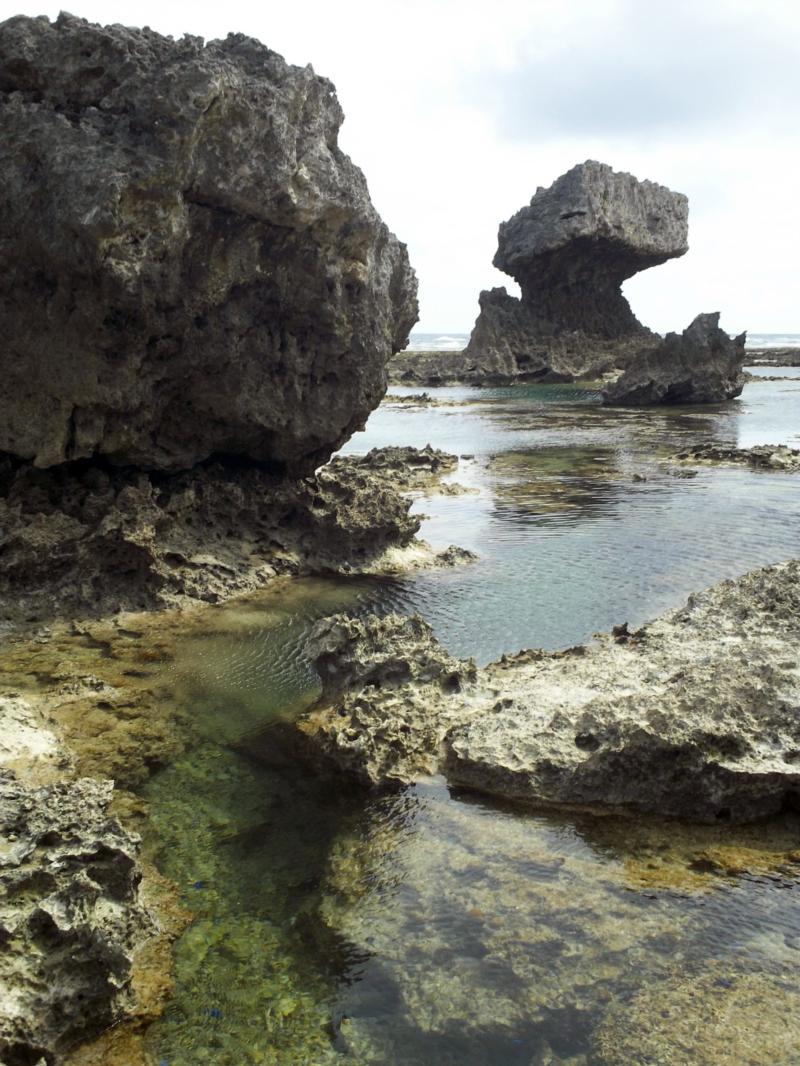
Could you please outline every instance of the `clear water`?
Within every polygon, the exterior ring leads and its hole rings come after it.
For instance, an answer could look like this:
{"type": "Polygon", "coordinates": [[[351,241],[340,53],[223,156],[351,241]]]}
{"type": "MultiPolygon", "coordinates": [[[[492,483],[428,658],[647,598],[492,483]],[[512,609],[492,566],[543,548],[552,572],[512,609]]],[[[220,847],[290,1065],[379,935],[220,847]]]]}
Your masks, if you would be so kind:
{"type": "Polygon", "coordinates": [[[314,699],[317,684],[302,655],[302,639],[313,619],[336,610],[419,610],[452,650],[484,661],[522,646],[571,644],[623,619],[635,624],[721,577],[799,553],[800,483],[795,476],[710,467],[690,479],[677,477],[657,459],[700,441],[799,443],[800,371],[797,381],[748,383],[741,401],[720,409],[610,412],[577,388],[435,391],[452,405],[414,409],[383,406],[347,451],[394,443],[432,444],[467,456],[454,478],[478,488],[480,494],[425,498],[414,505],[429,516],[422,533],[437,546],[455,542],[477,550],[481,559],[468,567],[389,580],[301,581],[214,613],[214,631],[186,640],[170,673],[175,699],[192,710],[203,741],[146,787],[152,813],[148,846],[198,917],[176,946],[176,990],[168,1010],[146,1038],[153,1063],[400,1064],[577,1064],[800,1062],[800,1017],[794,984],[800,945],[800,863],[800,826],[795,818],[750,831],[592,818],[543,817],[450,794],[439,778],[388,796],[364,797],[303,770],[277,748],[266,764],[251,757],[248,738],[271,720],[291,717],[314,699]]]}

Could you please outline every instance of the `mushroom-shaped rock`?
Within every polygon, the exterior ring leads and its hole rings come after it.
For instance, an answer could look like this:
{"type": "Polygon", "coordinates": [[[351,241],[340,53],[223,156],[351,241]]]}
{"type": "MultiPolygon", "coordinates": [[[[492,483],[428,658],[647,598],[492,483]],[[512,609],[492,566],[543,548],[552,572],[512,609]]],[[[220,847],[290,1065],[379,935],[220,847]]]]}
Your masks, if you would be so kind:
{"type": "Polygon", "coordinates": [[[614,172],[610,166],[587,160],[560,177],[547,189],[539,188],[529,204],[500,226],[494,265],[514,278],[520,285],[523,301],[540,320],[548,320],[555,329],[582,329],[606,338],[642,330],[619,289],[623,281],[640,271],[685,254],[688,249],[688,198],[650,181],[639,181],[630,174],[614,172]]]}
{"type": "MultiPolygon", "coordinates": [[[[602,380],[604,403],[717,403],[738,395],[742,388],[743,337],[732,340],[718,328],[718,315],[700,315],[682,335],[671,334],[664,340],[638,322],[621,290],[622,283],[638,272],[684,254],[688,249],[688,199],[682,194],[590,160],[570,170],[546,189],[539,188],[529,204],[500,226],[495,266],[512,276],[520,285],[521,300],[498,288],[480,293],[480,312],[465,352],[447,361],[447,379],[478,382],[602,380]]],[[[407,358],[403,363],[401,381],[410,381],[415,367],[407,358]]]]}
{"type": "Polygon", "coordinates": [[[5,149],[0,160],[0,245],[4,266],[0,289],[4,381],[0,399],[0,450],[43,467],[86,457],[161,470],[185,469],[215,454],[250,458],[294,475],[322,463],[366,418],[385,392],[387,359],[404,345],[417,314],[416,283],[404,248],[382,223],[370,201],[364,176],[336,144],[343,115],[332,84],[310,69],[291,66],[256,40],[238,34],[208,44],[191,36],[177,41],[148,30],[97,26],[63,13],[58,19],[15,17],[0,25],[0,125],[5,149]]]}

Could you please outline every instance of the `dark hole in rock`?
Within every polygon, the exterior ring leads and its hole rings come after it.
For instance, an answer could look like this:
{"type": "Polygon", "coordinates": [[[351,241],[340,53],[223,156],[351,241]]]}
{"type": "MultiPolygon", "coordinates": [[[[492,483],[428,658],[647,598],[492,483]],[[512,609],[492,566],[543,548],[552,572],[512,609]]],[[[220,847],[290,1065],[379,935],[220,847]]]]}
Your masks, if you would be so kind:
{"type": "Polygon", "coordinates": [[[731,818],[731,810],[728,808],[720,808],[716,813],[716,819],[722,821],[729,821],[731,818]]]}
{"type": "Polygon", "coordinates": [[[586,732],[575,735],[575,744],[579,749],[587,751],[595,751],[599,749],[600,745],[599,739],[593,734],[586,732]]]}

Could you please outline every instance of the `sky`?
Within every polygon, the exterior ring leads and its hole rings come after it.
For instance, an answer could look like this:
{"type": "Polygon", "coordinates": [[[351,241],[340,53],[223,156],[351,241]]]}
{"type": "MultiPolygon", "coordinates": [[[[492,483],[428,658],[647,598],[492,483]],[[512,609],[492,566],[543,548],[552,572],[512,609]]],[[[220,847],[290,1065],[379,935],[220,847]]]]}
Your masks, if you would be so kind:
{"type": "MultiPolygon", "coordinates": [[[[795,0],[473,0],[311,0],[214,1],[74,0],[71,12],[97,22],[143,25],[177,37],[186,32],[210,39],[235,31],[253,35],[294,64],[308,64],[334,82],[346,116],[339,143],[367,175],[373,202],[392,230],[406,243],[420,282],[420,332],[469,332],[476,316],[479,290],[500,284],[517,293],[516,283],[492,267],[498,225],[574,164],[592,158],[687,194],[690,204],[689,254],[629,279],[624,290],[639,320],[661,332],[684,329],[698,312],[719,311],[728,332],[800,332],[800,4],[795,0]]],[[[34,0],[0,0],[0,17],[20,14],[56,16],[60,5],[34,0]]]]}

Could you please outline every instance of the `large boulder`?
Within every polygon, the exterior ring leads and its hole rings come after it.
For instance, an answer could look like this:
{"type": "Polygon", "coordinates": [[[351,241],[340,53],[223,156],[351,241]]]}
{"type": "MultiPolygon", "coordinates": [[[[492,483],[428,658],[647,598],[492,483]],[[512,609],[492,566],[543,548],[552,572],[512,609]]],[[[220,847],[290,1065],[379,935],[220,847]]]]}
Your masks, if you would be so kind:
{"type": "Polygon", "coordinates": [[[417,314],[416,283],[403,245],[387,230],[371,204],[363,174],[336,145],[343,115],[332,84],[309,68],[293,67],[257,41],[239,34],[207,44],[193,36],[176,41],[148,30],[97,26],[63,13],[58,19],[15,17],[0,25],[0,125],[5,149],[0,160],[0,247],[4,266],[0,287],[0,319],[4,348],[0,417],[0,450],[44,467],[86,457],[162,470],[186,469],[213,455],[244,456],[290,474],[306,472],[323,461],[364,421],[385,392],[387,359],[404,345],[417,314]]]}
{"type": "Polygon", "coordinates": [[[711,403],[735,397],[741,393],[745,380],[743,373],[745,334],[732,339],[719,326],[719,313],[699,315],[682,334],[669,333],[661,344],[640,353],[637,359],[629,363],[615,379],[605,384],[602,393],[604,403],[629,405],[711,403]]]}

